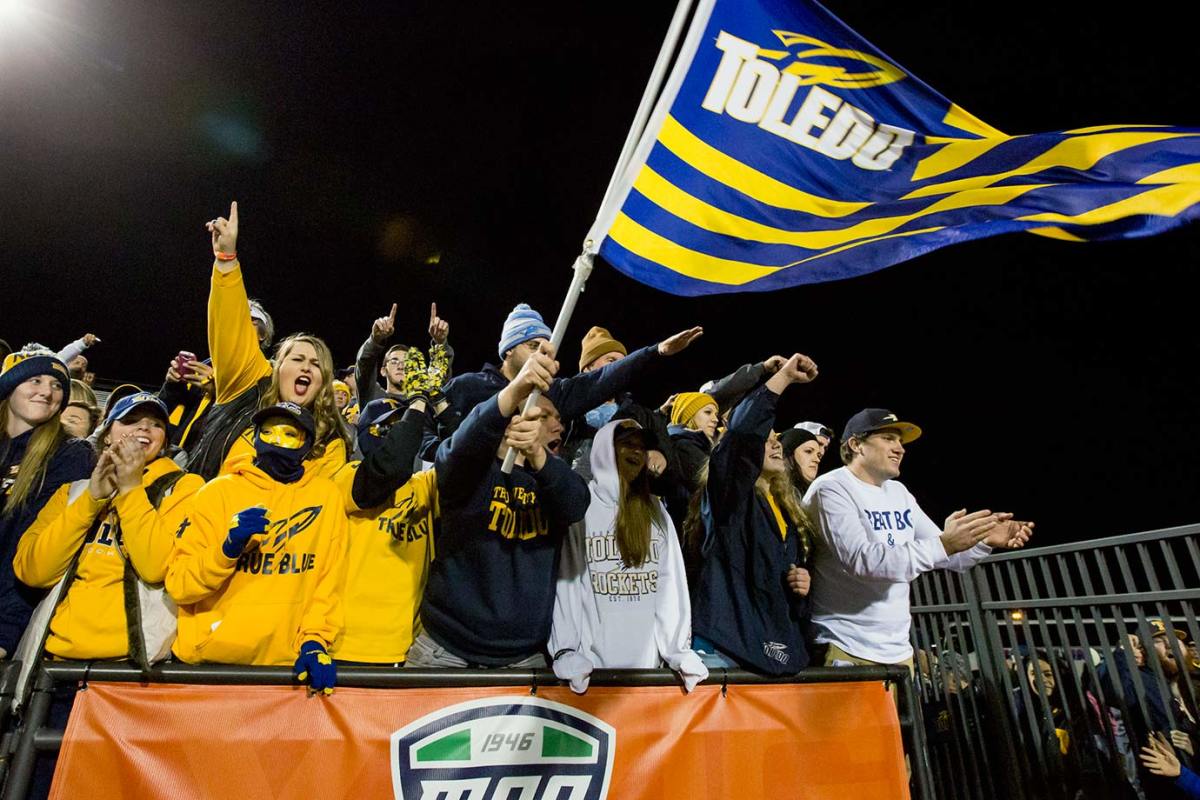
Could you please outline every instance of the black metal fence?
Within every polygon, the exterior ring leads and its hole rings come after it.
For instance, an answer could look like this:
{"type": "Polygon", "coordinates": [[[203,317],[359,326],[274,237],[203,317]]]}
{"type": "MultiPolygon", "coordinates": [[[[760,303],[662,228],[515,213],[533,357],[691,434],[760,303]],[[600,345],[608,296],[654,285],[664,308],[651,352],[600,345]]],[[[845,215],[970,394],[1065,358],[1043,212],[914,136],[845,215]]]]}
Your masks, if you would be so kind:
{"type": "MultiPolygon", "coordinates": [[[[1169,783],[1142,770],[1136,755],[1153,731],[1171,738],[1182,763],[1196,766],[1192,751],[1199,747],[1200,655],[1193,644],[1200,640],[1200,529],[1199,525],[991,556],[968,573],[932,572],[913,583],[913,636],[916,670],[911,683],[904,669],[891,667],[813,668],[789,679],[769,679],[742,671],[715,671],[708,683],[724,684],[886,681],[896,686],[905,750],[911,760],[914,796],[925,800],[988,800],[992,798],[1153,800],[1174,795],[1169,783]]],[[[20,720],[7,717],[15,679],[14,664],[0,665],[0,771],[5,775],[2,800],[25,797],[36,754],[59,749],[63,733],[45,725],[55,687],[88,680],[220,684],[291,684],[291,671],[283,668],[162,665],[146,676],[126,663],[43,662],[20,720]]],[[[385,688],[488,686],[542,686],[559,684],[551,671],[402,670],[349,666],[338,671],[340,685],[385,688]]],[[[592,685],[673,685],[677,679],[669,670],[595,672],[592,685]]]]}
{"type": "MultiPolygon", "coordinates": [[[[286,667],[200,666],[172,663],[158,665],[148,675],[126,662],[43,662],[39,665],[30,696],[24,706],[18,724],[5,731],[0,757],[3,785],[2,800],[21,800],[27,796],[38,753],[55,752],[61,747],[64,732],[46,725],[56,689],[90,681],[223,685],[294,685],[292,670],[286,667]]],[[[503,686],[526,687],[535,695],[539,687],[561,685],[551,670],[508,669],[492,670],[402,669],[379,667],[338,667],[338,686],[393,689],[503,686]]],[[[706,684],[722,686],[744,684],[806,684],[881,681],[895,688],[904,749],[911,757],[917,744],[916,705],[907,670],[901,667],[881,666],[845,668],[813,668],[789,678],[769,678],[738,670],[712,670],[706,684]]],[[[675,686],[680,679],[670,670],[598,670],[592,673],[591,686],[675,686]]],[[[14,691],[17,663],[0,664],[0,713],[6,714],[14,691]]],[[[914,797],[928,798],[927,787],[915,785],[914,797]]]]}
{"type": "Polygon", "coordinates": [[[1173,738],[1182,764],[1192,764],[1197,746],[1197,701],[1200,697],[1200,661],[1193,644],[1200,639],[1200,526],[1189,526],[1067,545],[1010,552],[989,557],[968,573],[932,572],[914,583],[912,601],[917,694],[923,721],[917,732],[923,757],[917,766],[938,800],[1006,797],[1069,800],[1080,797],[1141,800],[1173,795],[1168,781],[1142,770],[1137,754],[1153,731],[1173,738]]]}

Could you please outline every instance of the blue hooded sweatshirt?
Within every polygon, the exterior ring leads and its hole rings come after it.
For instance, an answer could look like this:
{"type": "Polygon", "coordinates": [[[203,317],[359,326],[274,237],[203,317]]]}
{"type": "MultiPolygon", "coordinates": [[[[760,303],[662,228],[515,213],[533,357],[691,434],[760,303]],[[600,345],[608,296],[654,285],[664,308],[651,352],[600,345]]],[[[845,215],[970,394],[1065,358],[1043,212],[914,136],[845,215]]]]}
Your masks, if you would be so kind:
{"type": "Polygon", "coordinates": [[[787,533],[782,539],[773,509],[754,489],[762,469],[766,441],[773,425],[778,396],[763,386],[749,394],[733,413],[727,433],[713,449],[709,463],[709,479],[701,503],[704,532],[698,583],[693,588],[693,631],[748,668],[773,675],[794,674],[808,665],[808,655],[802,634],[809,603],[789,589],[785,578],[790,565],[806,566],[798,529],[787,519],[787,533]]]}
{"type": "Polygon", "coordinates": [[[440,645],[472,664],[501,667],[543,651],[550,632],[560,551],[568,527],[584,517],[590,500],[588,485],[559,458],[550,455],[540,472],[516,466],[510,475],[503,474],[497,453],[508,423],[494,397],[475,407],[455,433],[439,447],[435,460],[441,521],[436,541],[437,554],[431,566],[419,614],[425,631],[440,645]]]}

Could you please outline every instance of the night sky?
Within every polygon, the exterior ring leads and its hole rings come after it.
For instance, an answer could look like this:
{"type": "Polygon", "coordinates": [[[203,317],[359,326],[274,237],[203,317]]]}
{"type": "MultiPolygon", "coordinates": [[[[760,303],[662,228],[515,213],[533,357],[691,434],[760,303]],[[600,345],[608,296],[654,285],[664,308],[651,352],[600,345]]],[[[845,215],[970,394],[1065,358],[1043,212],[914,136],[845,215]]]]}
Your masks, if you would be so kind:
{"type": "MultiPolygon", "coordinates": [[[[203,223],[240,201],[240,249],[250,293],[265,300],[281,334],[306,329],[326,338],[342,366],[350,363],[373,318],[400,302],[399,336],[422,341],[431,299],[450,322],[459,373],[493,360],[502,319],[515,302],[530,301],[552,324],[673,10],[669,2],[524,4],[411,2],[368,4],[23,1],[34,11],[0,26],[0,335],[16,347],[32,339],[57,347],[89,330],[105,340],[88,354],[100,378],[156,383],[180,348],[204,354],[210,249],[203,223]]],[[[593,324],[603,324],[632,349],[696,323],[705,336],[636,392],[647,405],[775,353],[806,352],[821,366],[817,383],[788,390],[780,424],[815,418],[837,429],[862,406],[887,406],[926,429],[903,465],[902,479],[936,520],[960,506],[1010,510],[1037,521],[1041,544],[1200,522],[1193,507],[1199,470],[1189,454],[1197,426],[1194,373],[1200,360],[1195,292],[1200,227],[1151,239],[1080,245],[1017,234],[949,248],[863,278],[778,292],[688,299],[657,293],[598,262],[562,353],[563,372],[575,372],[581,335],[593,324]]],[[[1200,125],[1193,23],[1177,17],[1188,4],[1144,4],[1156,17],[1113,17],[1093,3],[1019,1],[981,18],[970,4],[831,2],[830,9],[907,69],[976,115],[1007,133],[1028,133],[1112,123],[1200,125]]]]}

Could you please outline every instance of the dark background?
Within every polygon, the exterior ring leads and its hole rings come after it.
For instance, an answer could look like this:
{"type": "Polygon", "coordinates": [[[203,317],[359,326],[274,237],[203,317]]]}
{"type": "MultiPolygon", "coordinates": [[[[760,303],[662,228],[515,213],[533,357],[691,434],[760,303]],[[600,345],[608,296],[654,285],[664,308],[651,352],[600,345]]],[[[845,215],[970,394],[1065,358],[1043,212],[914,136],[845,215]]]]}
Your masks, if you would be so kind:
{"type": "MultiPolygon", "coordinates": [[[[205,301],[211,262],[205,222],[240,201],[242,258],[250,293],[265,301],[281,334],[308,329],[328,339],[340,364],[349,364],[372,319],[400,302],[399,337],[422,341],[431,299],[449,321],[460,373],[493,359],[502,319],[515,302],[529,301],[553,324],[581,240],[594,216],[672,12],[671,3],[512,4],[415,2],[378,4],[24,2],[33,11],[0,27],[0,334],[16,347],[33,339],[57,348],[89,330],[105,340],[88,354],[100,378],[157,383],[176,350],[205,351],[205,301]]],[[[1037,541],[1046,544],[1196,522],[1195,371],[1198,360],[1194,290],[1200,230],[1193,226],[1153,239],[1086,245],[1013,235],[952,247],[864,278],[779,292],[685,299],[654,292],[598,262],[562,353],[565,373],[574,373],[583,332],[603,324],[632,349],[695,323],[706,335],[637,393],[649,403],[775,353],[806,352],[822,367],[818,383],[788,391],[780,423],[816,418],[836,428],[861,406],[886,406],[925,427],[926,435],[910,449],[902,477],[935,519],[960,506],[1009,509],[1038,521],[1037,541]]],[[[1187,4],[1144,4],[1115,17],[1092,2],[1018,2],[975,12],[967,4],[831,2],[831,9],[900,64],[979,117],[1007,132],[1024,133],[1111,123],[1198,124],[1194,20],[1180,18],[1187,4]]]]}

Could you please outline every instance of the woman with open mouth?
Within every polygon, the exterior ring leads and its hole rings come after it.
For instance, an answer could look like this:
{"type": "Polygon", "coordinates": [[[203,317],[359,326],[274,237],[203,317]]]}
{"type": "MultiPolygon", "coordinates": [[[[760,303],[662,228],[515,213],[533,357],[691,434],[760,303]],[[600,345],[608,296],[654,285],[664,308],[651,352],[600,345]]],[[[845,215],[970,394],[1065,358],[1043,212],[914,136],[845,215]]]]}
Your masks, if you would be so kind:
{"type": "Polygon", "coordinates": [[[63,484],[86,477],[93,467],[92,449],[85,441],[71,438],[61,425],[60,416],[70,378],[66,366],[51,352],[43,348],[31,347],[6,356],[0,374],[0,609],[0,659],[12,655],[41,594],[20,583],[13,574],[12,563],[20,538],[52,496],[63,484]]]}
{"type": "Polygon", "coordinates": [[[548,649],[554,658],[554,672],[577,692],[585,691],[594,668],[656,669],[664,664],[680,673],[688,691],[708,676],[708,671],[691,647],[691,609],[681,550],[674,527],[661,500],[652,495],[647,460],[648,432],[635,422],[627,419],[607,423],[596,433],[590,453],[590,502],[583,522],[570,527],[560,562],[552,626],[548,649]]]}
{"type": "Polygon", "coordinates": [[[334,366],[331,351],[321,338],[308,334],[296,334],[283,339],[276,348],[274,363],[262,356],[236,251],[238,228],[237,202],[233,202],[228,219],[221,217],[207,223],[215,257],[208,310],[209,345],[216,389],[215,405],[208,415],[203,435],[191,457],[187,468],[207,479],[231,472],[236,463],[254,459],[254,443],[251,420],[256,411],[287,401],[309,410],[316,423],[315,441],[306,459],[306,468],[330,478],[345,462],[351,441],[349,430],[336,404],[334,393],[334,366]]]}

